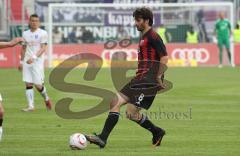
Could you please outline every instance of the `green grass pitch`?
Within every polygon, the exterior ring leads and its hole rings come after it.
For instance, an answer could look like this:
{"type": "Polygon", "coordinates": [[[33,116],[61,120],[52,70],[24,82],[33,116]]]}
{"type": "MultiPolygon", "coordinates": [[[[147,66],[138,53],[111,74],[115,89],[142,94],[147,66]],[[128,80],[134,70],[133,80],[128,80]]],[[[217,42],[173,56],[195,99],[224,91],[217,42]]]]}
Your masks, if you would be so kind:
{"type": "MultiPolygon", "coordinates": [[[[98,132],[102,129],[107,113],[89,119],[81,120],[69,120],[60,118],[56,115],[55,111],[47,112],[43,103],[42,98],[35,89],[35,97],[36,111],[31,113],[24,113],[20,111],[26,104],[24,85],[21,79],[21,74],[15,69],[0,69],[0,92],[4,99],[3,104],[5,108],[4,129],[4,136],[3,140],[0,144],[0,156],[31,156],[35,155],[52,156],[73,156],[77,155],[98,156],[123,156],[132,155],[141,156],[145,155],[168,156],[184,155],[189,156],[204,156],[208,155],[215,156],[238,156],[240,152],[240,69],[227,67],[221,69],[210,67],[208,68],[169,68],[166,75],[167,79],[173,82],[174,88],[168,92],[157,95],[152,107],[148,112],[158,113],[158,117],[152,118],[154,123],[162,127],[166,130],[167,134],[164,138],[160,148],[153,148],[151,145],[151,137],[150,133],[134,123],[127,120],[124,116],[124,106],[121,111],[122,116],[110,137],[106,148],[102,150],[91,144],[84,151],[72,151],[68,146],[68,139],[71,134],[77,132],[87,133],[98,132]]],[[[97,104],[101,99],[88,95],[82,95],[74,93],[66,93],[58,91],[51,87],[48,82],[48,77],[50,70],[46,71],[46,84],[50,97],[54,103],[58,100],[67,96],[75,99],[70,108],[75,111],[85,110],[97,104]]],[[[111,82],[110,73],[108,69],[102,69],[94,82],[84,82],[83,77],[84,69],[78,69],[70,72],[66,79],[67,82],[80,83],[88,84],[97,87],[115,91],[111,82]]]]}

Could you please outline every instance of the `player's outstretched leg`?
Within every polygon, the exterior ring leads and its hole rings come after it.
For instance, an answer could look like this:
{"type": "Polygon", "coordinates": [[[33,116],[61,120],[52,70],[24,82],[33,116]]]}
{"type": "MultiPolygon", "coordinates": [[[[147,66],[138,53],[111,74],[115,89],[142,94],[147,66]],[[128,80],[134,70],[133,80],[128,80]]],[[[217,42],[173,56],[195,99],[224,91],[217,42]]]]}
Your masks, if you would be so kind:
{"type": "Polygon", "coordinates": [[[156,126],[150,121],[146,115],[140,113],[140,108],[133,105],[133,104],[129,104],[127,105],[126,114],[127,118],[135,122],[152,133],[153,136],[152,141],[153,146],[160,146],[162,139],[165,134],[165,131],[163,129],[156,126]]]}
{"type": "Polygon", "coordinates": [[[2,103],[2,98],[0,93],[0,142],[2,140],[3,130],[2,128],[3,118],[4,111],[2,103]]]}
{"type": "Polygon", "coordinates": [[[119,118],[120,113],[120,107],[127,102],[127,98],[123,98],[124,95],[120,96],[119,93],[112,101],[110,105],[110,111],[106,120],[103,128],[101,133],[97,135],[98,134],[90,135],[85,135],[87,140],[91,143],[93,143],[97,145],[101,148],[104,148],[107,142],[107,140],[111,132],[117,123],[119,118]]]}
{"type": "Polygon", "coordinates": [[[48,110],[51,110],[52,106],[51,102],[47,93],[46,87],[43,85],[35,85],[36,89],[37,89],[44,99],[46,107],[48,110]]]}
{"type": "Polygon", "coordinates": [[[29,107],[22,109],[22,111],[27,112],[34,111],[34,95],[33,84],[29,83],[26,83],[26,97],[28,102],[28,106],[29,107]]]}

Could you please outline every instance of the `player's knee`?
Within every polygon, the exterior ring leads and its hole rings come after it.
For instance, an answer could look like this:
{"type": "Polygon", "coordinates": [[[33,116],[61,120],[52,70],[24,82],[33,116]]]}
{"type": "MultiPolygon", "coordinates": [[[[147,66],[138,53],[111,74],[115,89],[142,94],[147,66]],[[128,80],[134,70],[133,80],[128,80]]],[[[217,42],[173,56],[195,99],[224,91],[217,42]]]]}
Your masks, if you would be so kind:
{"type": "Polygon", "coordinates": [[[40,92],[42,92],[44,88],[44,87],[39,85],[35,85],[35,88],[40,92]]]}
{"type": "Polygon", "coordinates": [[[110,104],[110,109],[113,109],[114,107],[118,107],[119,103],[118,97],[116,95],[112,100],[110,104]]]}
{"type": "Polygon", "coordinates": [[[140,117],[140,113],[139,112],[135,112],[127,110],[126,110],[125,114],[126,112],[126,118],[133,121],[139,121],[140,117]]]}
{"type": "Polygon", "coordinates": [[[4,114],[4,110],[3,107],[0,107],[0,118],[2,118],[4,114]]]}
{"type": "Polygon", "coordinates": [[[132,114],[128,111],[126,109],[125,114],[127,119],[131,120],[132,118],[131,119],[132,114]]]}

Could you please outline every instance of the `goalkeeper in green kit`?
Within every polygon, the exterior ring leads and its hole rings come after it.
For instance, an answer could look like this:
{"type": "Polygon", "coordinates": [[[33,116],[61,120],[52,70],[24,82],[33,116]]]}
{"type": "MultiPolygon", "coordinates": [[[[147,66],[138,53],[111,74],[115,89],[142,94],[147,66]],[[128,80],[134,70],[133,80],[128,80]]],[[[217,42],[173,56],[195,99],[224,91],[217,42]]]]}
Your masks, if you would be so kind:
{"type": "Polygon", "coordinates": [[[230,37],[232,33],[231,30],[231,26],[230,22],[226,19],[224,17],[224,13],[220,13],[219,15],[219,19],[216,23],[215,28],[215,33],[217,36],[219,51],[219,66],[221,69],[222,65],[222,61],[223,45],[224,47],[225,45],[228,56],[228,58],[231,65],[231,60],[230,43],[230,37]]]}

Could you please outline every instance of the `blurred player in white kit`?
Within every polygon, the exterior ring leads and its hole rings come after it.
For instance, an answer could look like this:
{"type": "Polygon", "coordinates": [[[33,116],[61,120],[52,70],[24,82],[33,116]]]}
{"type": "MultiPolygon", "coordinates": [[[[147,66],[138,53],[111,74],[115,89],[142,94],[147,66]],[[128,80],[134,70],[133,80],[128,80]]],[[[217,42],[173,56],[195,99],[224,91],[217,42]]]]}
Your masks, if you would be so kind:
{"type": "Polygon", "coordinates": [[[47,50],[47,46],[48,36],[47,32],[39,27],[40,23],[38,15],[34,14],[30,16],[29,23],[29,30],[23,32],[23,37],[25,41],[23,45],[21,55],[21,59],[19,69],[22,70],[23,81],[25,82],[26,86],[26,95],[28,103],[28,107],[21,110],[26,112],[33,111],[35,110],[34,105],[34,93],[33,86],[37,87],[36,88],[42,96],[44,98],[45,104],[48,110],[51,110],[51,103],[47,93],[46,88],[44,85],[44,54],[47,50]]]}

